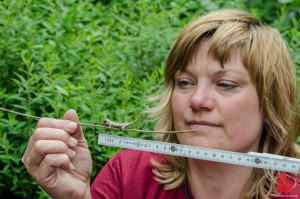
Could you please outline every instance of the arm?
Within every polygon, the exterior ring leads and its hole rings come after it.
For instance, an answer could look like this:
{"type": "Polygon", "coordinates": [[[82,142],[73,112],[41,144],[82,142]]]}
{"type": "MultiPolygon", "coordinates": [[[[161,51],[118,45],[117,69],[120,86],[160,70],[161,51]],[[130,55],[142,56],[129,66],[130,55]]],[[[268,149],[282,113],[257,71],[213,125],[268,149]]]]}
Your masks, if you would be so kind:
{"type": "Polygon", "coordinates": [[[39,120],[37,127],[29,141],[27,148],[23,157],[24,164],[29,173],[46,192],[53,198],[90,198],[90,179],[92,167],[92,162],[87,143],[80,126],[75,123],[79,121],[77,114],[74,110],[70,110],[65,115],[65,120],[60,120],[45,118],[39,120]]]}

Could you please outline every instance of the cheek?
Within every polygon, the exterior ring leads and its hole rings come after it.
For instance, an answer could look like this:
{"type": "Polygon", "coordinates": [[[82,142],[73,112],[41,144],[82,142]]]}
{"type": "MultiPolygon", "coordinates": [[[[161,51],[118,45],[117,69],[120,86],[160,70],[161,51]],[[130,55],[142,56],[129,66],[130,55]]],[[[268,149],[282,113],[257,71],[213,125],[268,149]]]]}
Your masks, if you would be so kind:
{"type": "MultiPolygon", "coordinates": [[[[253,97],[247,96],[249,97],[244,97],[241,99],[236,99],[226,103],[226,106],[224,106],[224,112],[226,116],[226,117],[231,118],[235,120],[243,120],[247,118],[247,120],[257,119],[262,120],[262,115],[260,110],[260,106],[258,100],[259,99],[254,96],[253,97]]],[[[252,121],[247,121],[250,122],[252,121]]]]}
{"type": "Polygon", "coordinates": [[[171,98],[171,109],[173,117],[173,118],[176,122],[177,115],[181,112],[178,110],[179,104],[178,106],[179,100],[178,102],[178,97],[175,97],[177,96],[173,94],[171,98]]]}
{"type": "Polygon", "coordinates": [[[258,100],[253,97],[252,98],[248,98],[248,100],[240,100],[230,104],[230,105],[226,107],[227,111],[226,110],[225,118],[227,118],[227,124],[231,124],[232,129],[230,130],[236,130],[233,132],[239,132],[243,134],[244,136],[255,137],[259,136],[261,134],[263,123],[263,119],[262,114],[260,110],[258,100]]]}
{"type": "Polygon", "coordinates": [[[184,114],[185,110],[187,110],[187,103],[185,99],[178,94],[174,93],[171,98],[171,105],[172,113],[174,121],[174,124],[175,126],[181,122],[184,114]]]}

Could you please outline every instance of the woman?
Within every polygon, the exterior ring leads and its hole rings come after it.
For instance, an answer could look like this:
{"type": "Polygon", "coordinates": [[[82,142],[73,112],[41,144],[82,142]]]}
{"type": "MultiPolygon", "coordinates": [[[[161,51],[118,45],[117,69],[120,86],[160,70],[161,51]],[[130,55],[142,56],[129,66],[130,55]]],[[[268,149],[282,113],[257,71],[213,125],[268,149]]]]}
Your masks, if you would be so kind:
{"type": "MultiPolygon", "coordinates": [[[[160,104],[152,111],[158,118],[156,130],[195,130],[195,132],[186,134],[162,134],[156,138],[161,141],[240,152],[263,152],[299,158],[299,150],[295,142],[299,128],[299,122],[296,77],[289,54],[280,35],[272,28],[262,24],[257,20],[244,12],[233,10],[220,10],[203,16],[188,24],[175,42],[168,58],[165,73],[165,89],[160,98],[160,104]]],[[[70,109],[65,116],[65,120],[56,120],[47,118],[40,120],[24,154],[24,163],[35,180],[54,198],[125,198],[261,198],[300,197],[300,180],[295,174],[283,173],[292,186],[285,194],[275,189],[279,179],[279,172],[234,165],[130,150],[124,150],[112,157],[99,173],[90,190],[91,159],[87,144],[81,129],[76,124],[79,120],[75,111],[70,109]]]]}

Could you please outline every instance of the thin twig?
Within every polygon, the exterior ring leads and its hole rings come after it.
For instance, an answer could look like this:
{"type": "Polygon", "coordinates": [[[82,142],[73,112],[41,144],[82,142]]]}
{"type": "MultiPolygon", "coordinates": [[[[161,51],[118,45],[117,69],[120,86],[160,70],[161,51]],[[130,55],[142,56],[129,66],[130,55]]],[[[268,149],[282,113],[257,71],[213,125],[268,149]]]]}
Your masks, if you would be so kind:
{"type": "MultiPolygon", "coordinates": [[[[194,130],[190,130],[174,131],[158,131],[144,130],[130,129],[126,129],[126,131],[130,132],[147,133],[188,133],[195,132],[194,130]]],[[[42,119],[42,117],[30,115],[15,111],[0,107],[0,110],[10,113],[18,115],[29,118],[38,120],[41,119],[42,119]]],[[[76,122],[78,125],[85,126],[93,127],[98,128],[102,128],[110,130],[117,130],[121,131],[121,129],[120,128],[110,127],[112,128],[103,125],[93,124],[88,123],[76,122]]]]}
{"type": "Polygon", "coordinates": [[[33,119],[34,119],[38,120],[42,118],[43,117],[34,116],[18,112],[4,108],[0,107],[0,110],[14,114],[26,117],[33,119]]]}

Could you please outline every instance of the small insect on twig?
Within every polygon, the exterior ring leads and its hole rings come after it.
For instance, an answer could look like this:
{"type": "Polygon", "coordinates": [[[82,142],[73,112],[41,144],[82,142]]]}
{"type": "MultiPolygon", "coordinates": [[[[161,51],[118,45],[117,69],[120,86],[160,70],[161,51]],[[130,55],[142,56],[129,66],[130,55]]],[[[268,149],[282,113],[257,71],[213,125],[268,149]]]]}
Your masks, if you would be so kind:
{"type": "MultiPolygon", "coordinates": [[[[103,125],[93,124],[87,123],[75,122],[79,125],[84,126],[88,126],[98,128],[103,128],[111,130],[120,130],[125,132],[126,131],[142,133],[188,133],[195,132],[194,130],[190,130],[170,131],[157,131],[145,130],[131,129],[127,129],[127,127],[132,125],[136,123],[142,118],[144,117],[143,115],[141,116],[132,122],[120,123],[113,122],[108,119],[106,119],[103,121],[103,125]]],[[[42,117],[30,115],[15,111],[0,107],[0,110],[10,113],[37,120],[42,119],[42,117]]]]}
{"type": "Polygon", "coordinates": [[[142,114],[140,117],[135,120],[131,122],[125,123],[117,123],[113,122],[108,119],[105,119],[103,122],[104,125],[106,126],[110,129],[112,128],[110,127],[120,128],[123,132],[124,130],[125,132],[127,127],[132,125],[136,123],[142,118],[144,118],[144,117],[142,114]]]}

